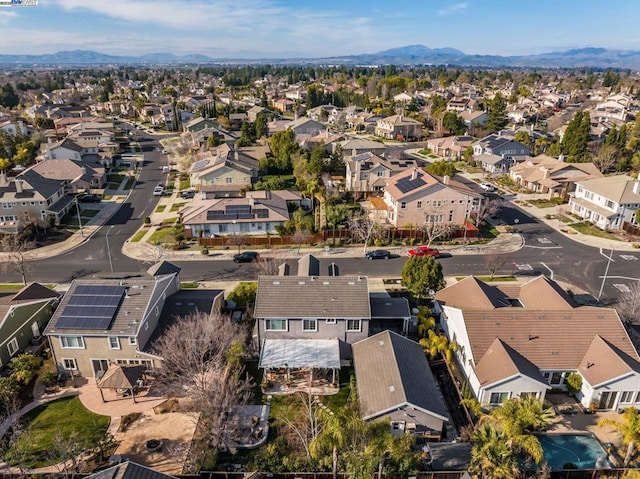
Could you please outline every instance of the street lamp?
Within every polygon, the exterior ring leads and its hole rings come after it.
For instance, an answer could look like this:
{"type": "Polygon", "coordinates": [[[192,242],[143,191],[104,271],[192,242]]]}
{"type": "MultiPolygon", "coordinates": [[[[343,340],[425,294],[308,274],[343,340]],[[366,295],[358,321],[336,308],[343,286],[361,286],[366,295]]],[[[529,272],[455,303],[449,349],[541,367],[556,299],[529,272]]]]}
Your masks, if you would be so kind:
{"type": "Polygon", "coordinates": [[[83,226],[82,226],[80,213],[79,206],[78,198],[77,196],[73,199],[75,199],[75,202],[77,215],[79,226],[81,237],[84,237],[83,230],[83,226]]]}
{"type": "Polygon", "coordinates": [[[113,225],[111,225],[107,231],[105,237],[108,256],[110,267],[110,272],[114,272],[113,266],[112,259],[109,242],[109,238],[108,237],[113,227],[113,225]]]}

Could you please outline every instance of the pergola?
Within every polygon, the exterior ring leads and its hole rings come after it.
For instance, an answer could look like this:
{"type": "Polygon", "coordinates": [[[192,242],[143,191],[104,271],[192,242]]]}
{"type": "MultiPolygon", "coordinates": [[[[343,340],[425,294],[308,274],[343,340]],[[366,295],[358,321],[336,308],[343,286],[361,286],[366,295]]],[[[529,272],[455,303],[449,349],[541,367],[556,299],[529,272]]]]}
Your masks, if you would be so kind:
{"type": "Polygon", "coordinates": [[[332,382],[335,383],[336,377],[336,371],[340,369],[340,354],[339,341],[335,339],[265,339],[263,345],[260,357],[259,367],[265,369],[265,374],[274,369],[286,369],[288,379],[292,369],[310,369],[310,381],[313,385],[313,369],[332,369],[332,382]]]}
{"type": "Polygon", "coordinates": [[[124,390],[129,391],[134,403],[136,402],[135,395],[135,388],[138,382],[142,377],[146,367],[142,365],[126,365],[112,364],[102,377],[96,384],[100,391],[103,403],[105,401],[102,389],[124,390]]]}

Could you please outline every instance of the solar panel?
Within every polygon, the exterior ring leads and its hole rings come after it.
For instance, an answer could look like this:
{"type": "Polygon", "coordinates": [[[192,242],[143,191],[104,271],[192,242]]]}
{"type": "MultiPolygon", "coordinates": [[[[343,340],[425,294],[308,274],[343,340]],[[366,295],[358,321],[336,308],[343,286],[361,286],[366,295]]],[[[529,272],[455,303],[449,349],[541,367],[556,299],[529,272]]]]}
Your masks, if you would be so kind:
{"type": "Polygon", "coordinates": [[[113,319],[126,290],[125,286],[115,285],[78,285],[73,293],[71,297],[65,306],[57,323],[57,327],[63,328],[104,330],[108,329],[113,319]]]}
{"type": "Polygon", "coordinates": [[[268,218],[269,216],[269,211],[266,209],[254,209],[254,212],[256,216],[256,218],[268,218]]]}
{"type": "Polygon", "coordinates": [[[204,159],[196,162],[192,165],[192,171],[196,171],[205,167],[206,167],[209,162],[209,160],[208,159],[204,159]]]}
{"type": "Polygon", "coordinates": [[[403,193],[405,193],[426,184],[422,178],[418,177],[414,179],[406,178],[399,179],[395,186],[403,193]]]}

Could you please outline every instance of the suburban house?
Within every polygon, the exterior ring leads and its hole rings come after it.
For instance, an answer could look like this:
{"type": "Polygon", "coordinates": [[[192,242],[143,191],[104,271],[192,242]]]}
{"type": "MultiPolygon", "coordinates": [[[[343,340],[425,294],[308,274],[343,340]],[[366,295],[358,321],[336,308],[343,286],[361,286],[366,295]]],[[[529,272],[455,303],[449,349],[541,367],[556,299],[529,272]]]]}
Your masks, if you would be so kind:
{"type": "Polygon", "coordinates": [[[185,232],[192,237],[202,236],[211,237],[222,235],[240,235],[251,234],[256,235],[277,234],[276,226],[280,226],[290,219],[288,204],[301,204],[302,198],[300,193],[282,190],[260,191],[247,192],[246,197],[230,197],[210,199],[195,199],[189,203],[178,212],[180,223],[185,226],[185,232]]]}
{"type": "Polygon", "coordinates": [[[382,191],[386,185],[386,179],[407,169],[412,168],[420,167],[420,161],[416,159],[398,160],[388,160],[369,152],[350,157],[345,161],[346,165],[346,189],[352,191],[359,192],[382,191]]]}
{"type": "Polygon", "coordinates": [[[284,113],[289,113],[293,112],[296,102],[287,98],[281,98],[279,99],[275,99],[272,104],[274,109],[284,113]]]}
{"type": "Polygon", "coordinates": [[[168,297],[180,290],[179,268],[168,262],[162,262],[150,267],[145,277],[129,277],[125,279],[85,279],[73,281],[45,330],[45,334],[49,339],[51,350],[58,370],[85,377],[101,377],[112,363],[145,365],[148,370],[159,366],[161,358],[143,351],[158,325],[162,310],[168,297]]]}
{"type": "MultiPolygon", "coordinates": [[[[491,155],[503,158],[504,165],[509,165],[506,167],[502,165],[493,167],[498,171],[507,171],[509,167],[516,163],[519,157],[530,156],[531,152],[530,148],[523,144],[510,138],[499,136],[501,135],[492,134],[476,142],[473,146],[474,154],[476,158],[482,155],[491,155]]],[[[489,161],[486,161],[487,165],[493,164],[489,161]]],[[[484,159],[481,163],[485,163],[484,159]]]]}
{"type": "Polygon", "coordinates": [[[422,131],[423,127],[422,123],[411,118],[400,115],[393,115],[377,121],[375,129],[375,135],[387,139],[414,140],[420,139],[423,135],[422,131]]]}
{"type": "Polygon", "coordinates": [[[266,108],[259,106],[252,106],[247,112],[247,117],[248,121],[252,123],[256,121],[257,118],[260,113],[265,113],[267,112],[266,108]]]}
{"type": "Polygon", "coordinates": [[[369,152],[379,156],[383,156],[387,148],[384,143],[366,139],[353,138],[341,142],[332,144],[333,148],[331,153],[335,153],[338,145],[340,146],[344,157],[350,157],[369,152]]]}
{"type": "Polygon", "coordinates": [[[484,126],[488,119],[488,115],[485,111],[470,110],[466,110],[458,114],[459,116],[467,127],[484,126]]]}
{"type": "Polygon", "coordinates": [[[183,125],[183,132],[194,132],[208,128],[218,128],[218,122],[213,119],[200,117],[196,117],[191,120],[183,125]]]}
{"type": "Polygon", "coordinates": [[[429,440],[439,440],[449,415],[440,390],[431,371],[424,351],[418,343],[391,331],[384,331],[353,344],[353,358],[360,411],[365,421],[372,421],[385,418],[389,418],[392,435],[410,433],[414,435],[419,443],[429,440]]]}
{"type": "Polygon", "coordinates": [[[0,202],[2,209],[0,216],[0,222],[19,223],[26,224],[36,220],[45,220],[49,215],[53,218],[55,223],[59,224],[61,217],[70,210],[73,203],[73,196],[67,195],[69,188],[66,182],[53,179],[48,179],[30,170],[25,170],[22,174],[15,178],[8,179],[5,173],[0,172],[0,202]]]}
{"type": "Polygon", "coordinates": [[[582,388],[577,397],[586,408],[594,401],[602,409],[608,410],[640,405],[640,359],[615,309],[576,305],[569,295],[560,288],[558,284],[544,276],[537,277],[523,284],[487,284],[471,276],[435,293],[434,310],[447,337],[461,347],[456,353],[460,368],[476,398],[484,405],[495,406],[507,399],[529,395],[544,399],[548,389],[555,388],[564,389],[568,375],[577,372],[584,378],[582,388]]]}
{"type": "Polygon", "coordinates": [[[476,139],[471,136],[454,136],[428,139],[427,144],[427,148],[430,149],[433,154],[448,159],[462,160],[465,150],[471,146],[476,139]]]}
{"type": "Polygon", "coordinates": [[[19,135],[26,136],[28,133],[23,121],[19,120],[18,121],[14,121],[7,119],[0,119],[0,132],[3,132],[13,137],[19,135]]]}
{"type": "Polygon", "coordinates": [[[216,149],[215,154],[211,152],[206,152],[203,158],[193,163],[189,169],[190,185],[195,188],[222,196],[238,196],[243,189],[249,189],[258,176],[258,160],[247,155],[224,144],[216,149]]]}
{"type": "Polygon", "coordinates": [[[91,149],[87,149],[70,139],[64,139],[56,143],[49,143],[44,146],[45,150],[44,157],[46,160],[55,159],[71,159],[80,161],[86,153],[97,153],[97,143],[95,150],[91,149]]]}
{"type": "Polygon", "coordinates": [[[44,160],[33,165],[23,172],[21,176],[37,175],[45,179],[54,180],[67,183],[70,192],[80,192],[92,189],[98,189],[103,188],[106,182],[106,174],[105,169],[102,165],[88,162],[68,159],[59,159],[55,160],[44,160]]]}
{"type": "Polygon", "coordinates": [[[15,292],[7,291],[0,293],[0,367],[6,366],[12,357],[20,352],[29,351],[42,343],[42,331],[50,319],[59,300],[60,294],[38,283],[32,283],[15,292]]]}
{"type": "Polygon", "coordinates": [[[635,213],[640,207],[640,180],[626,175],[611,176],[576,182],[576,188],[569,201],[570,212],[594,223],[600,229],[623,229],[625,222],[636,226],[638,222],[635,213]]]}
{"type": "Polygon", "coordinates": [[[286,128],[293,131],[297,138],[301,136],[306,137],[312,137],[324,132],[328,129],[324,124],[306,117],[300,117],[292,121],[287,124],[286,128]]]}
{"type": "Polygon", "coordinates": [[[471,212],[478,208],[483,199],[482,195],[474,191],[465,185],[446,176],[442,178],[432,175],[419,168],[411,168],[388,179],[384,194],[386,221],[395,227],[403,227],[410,224],[418,227],[431,223],[438,223],[463,226],[470,216],[471,212]]]}
{"type": "Polygon", "coordinates": [[[537,193],[549,193],[549,198],[558,197],[565,198],[574,191],[576,182],[602,177],[601,173],[593,163],[569,163],[544,155],[539,155],[514,165],[509,172],[509,176],[520,186],[537,193]]]}

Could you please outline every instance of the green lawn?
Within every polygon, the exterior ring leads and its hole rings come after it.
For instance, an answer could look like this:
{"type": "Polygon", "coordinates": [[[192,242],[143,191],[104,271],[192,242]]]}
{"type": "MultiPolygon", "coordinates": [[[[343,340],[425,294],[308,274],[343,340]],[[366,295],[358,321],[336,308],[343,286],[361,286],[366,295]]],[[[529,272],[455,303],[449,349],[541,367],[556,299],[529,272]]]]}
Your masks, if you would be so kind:
{"type": "Polygon", "coordinates": [[[131,242],[138,242],[144,237],[147,232],[146,230],[140,230],[132,237],[131,242]]]}
{"type": "Polygon", "coordinates": [[[191,186],[190,181],[189,179],[181,179],[179,183],[179,191],[182,191],[190,189],[191,186]]]}
{"type": "Polygon", "coordinates": [[[22,435],[15,446],[9,449],[3,457],[10,464],[14,451],[24,451],[24,458],[23,465],[29,468],[35,468],[50,465],[59,462],[56,457],[51,457],[54,450],[54,442],[57,437],[69,437],[73,434],[77,435],[77,441],[85,448],[93,447],[104,437],[110,422],[110,417],[97,415],[89,411],[81,404],[77,396],[76,396],[71,398],[63,398],[40,406],[28,413],[24,418],[30,425],[28,432],[22,435]]]}
{"type": "Polygon", "coordinates": [[[353,367],[341,367],[339,374],[339,390],[337,394],[333,395],[321,396],[320,398],[322,403],[334,412],[345,405],[350,394],[350,381],[353,374],[354,374],[353,367]]]}
{"type": "Polygon", "coordinates": [[[196,289],[199,287],[199,283],[197,282],[181,282],[181,289],[196,289]]]}
{"type": "Polygon", "coordinates": [[[156,207],[155,212],[158,213],[164,212],[166,208],[166,205],[160,205],[156,207]]]}
{"type": "Polygon", "coordinates": [[[167,218],[163,220],[162,219],[162,224],[171,224],[175,223],[178,219],[178,217],[169,217],[171,218],[167,218]]]}
{"type": "Polygon", "coordinates": [[[566,203],[562,198],[556,197],[552,199],[544,199],[528,200],[528,204],[529,203],[539,208],[547,208],[561,205],[566,203]]]}
{"type": "Polygon", "coordinates": [[[176,212],[183,207],[186,203],[182,202],[184,203],[176,203],[172,204],[171,209],[170,207],[170,212],[176,212]]]}
{"type": "Polygon", "coordinates": [[[161,244],[167,242],[167,238],[175,234],[174,228],[163,228],[165,229],[156,230],[151,236],[147,242],[153,245],[160,243],[161,244]]]}
{"type": "Polygon", "coordinates": [[[592,224],[587,222],[579,222],[570,224],[571,228],[575,229],[581,233],[592,236],[614,240],[620,241],[620,239],[613,235],[609,233],[598,228],[592,224]]]}
{"type": "Polygon", "coordinates": [[[125,190],[127,190],[131,189],[135,181],[135,178],[131,176],[129,176],[124,187],[125,190]]]}

